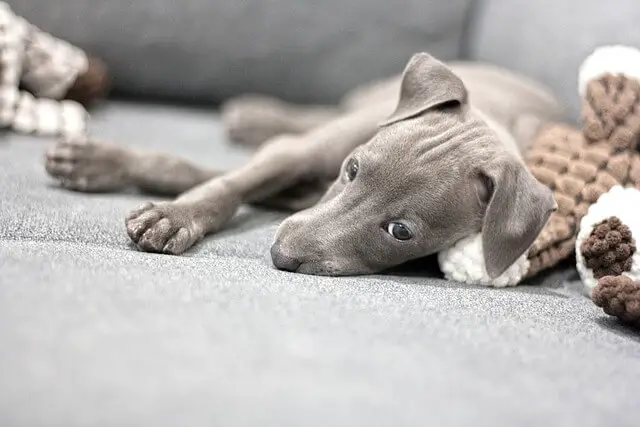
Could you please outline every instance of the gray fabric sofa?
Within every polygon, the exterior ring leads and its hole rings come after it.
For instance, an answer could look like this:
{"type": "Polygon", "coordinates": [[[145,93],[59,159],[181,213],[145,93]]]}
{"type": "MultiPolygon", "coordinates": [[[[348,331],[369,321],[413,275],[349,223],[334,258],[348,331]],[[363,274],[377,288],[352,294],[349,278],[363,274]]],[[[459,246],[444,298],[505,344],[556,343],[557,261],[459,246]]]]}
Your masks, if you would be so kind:
{"type": "MultiPolygon", "coordinates": [[[[570,263],[516,289],[500,290],[468,287],[441,279],[432,260],[421,260],[383,275],[347,278],[324,278],[280,272],[271,267],[268,251],[274,231],[284,214],[245,207],[230,227],[181,257],[141,253],[132,248],[123,227],[124,214],[144,201],[155,199],[133,193],[86,195],[60,190],[45,174],[41,159],[50,141],[6,133],[0,136],[0,426],[541,426],[638,426],[640,415],[640,335],[612,321],[578,291],[580,285],[570,263]]],[[[215,114],[217,102],[246,91],[278,95],[297,102],[332,102],[353,85],[400,71],[413,51],[429,51],[443,59],[474,58],[504,65],[538,78],[563,96],[576,119],[579,111],[576,77],[578,64],[596,45],[618,43],[640,46],[640,7],[635,0],[600,1],[452,0],[375,0],[269,0],[172,2],[167,0],[11,0],[12,7],[38,25],[104,57],[113,71],[116,95],[93,111],[92,134],[99,138],[171,152],[224,169],[240,164],[249,153],[227,142],[215,114]]]]}

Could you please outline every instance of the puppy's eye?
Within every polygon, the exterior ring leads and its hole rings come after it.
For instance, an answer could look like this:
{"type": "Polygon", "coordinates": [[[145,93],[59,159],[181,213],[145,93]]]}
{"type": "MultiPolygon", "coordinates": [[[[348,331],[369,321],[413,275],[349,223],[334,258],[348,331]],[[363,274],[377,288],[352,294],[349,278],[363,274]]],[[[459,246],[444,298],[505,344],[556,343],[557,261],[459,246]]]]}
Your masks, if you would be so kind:
{"type": "Polygon", "coordinates": [[[359,164],[357,160],[353,158],[351,158],[348,162],[346,166],[345,172],[346,176],[349,181],[353,181],[357,175],[357,174],[359,170],[359,164]]]}
{"type": "Polygon", "coordinates": [[[395,239],[403,241],[411,239],[413,237],[412,233],[407,226],[401,223],[397,222],[390,222],[387,227],[387,232],[395,238],[395,239]]]}

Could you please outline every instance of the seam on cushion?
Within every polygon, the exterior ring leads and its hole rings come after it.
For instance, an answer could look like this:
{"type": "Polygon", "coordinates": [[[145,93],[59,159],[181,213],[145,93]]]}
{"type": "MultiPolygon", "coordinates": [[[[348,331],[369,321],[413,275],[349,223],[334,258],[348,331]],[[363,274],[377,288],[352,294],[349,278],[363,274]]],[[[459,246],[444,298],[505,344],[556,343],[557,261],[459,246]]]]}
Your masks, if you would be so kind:
{"type": "Polygon", "coordinates": [[[458,51],[460,59],[467,60],[475,59],[474,50],[472,45],[475,40],[475,36],[477,36],[480,23],[479,22],[486,10],[487,5],[485,0],[471,0],[466,7],[466,11],[461,34],[458,51]]]}

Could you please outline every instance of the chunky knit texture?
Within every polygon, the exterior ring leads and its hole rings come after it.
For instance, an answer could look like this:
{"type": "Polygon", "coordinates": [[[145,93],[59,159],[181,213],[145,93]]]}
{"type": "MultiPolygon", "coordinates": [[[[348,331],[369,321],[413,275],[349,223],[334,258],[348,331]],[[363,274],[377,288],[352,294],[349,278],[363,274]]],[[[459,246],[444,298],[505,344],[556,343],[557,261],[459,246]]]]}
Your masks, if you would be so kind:
{"type": "Polygon", "coordinates": [[[580,222],[590,207],[605,193],[615,186],[640,186],[640,158],[636,149],[640,138],[640,84],[635,78],[624,75],[600,73],[599,77],[586,84],[586,94],[583,100],[583,112],[584,132],[565,124],[551,124],[542,130],[525,155],[525,162],[535,177],[551,189],[558,204],[558,211],[554,212],[527,254],[526,260],[519,259],[517,268],[509,270],[507,275],[492,280],[486,275],[480,249],[472,244],[478,239],[467,238],[439,254],[440,267],[448,278],[471,284],[494,286],[514,285],[524,279],[556,265],[574,254],[580,222]],[[526,274],[518,275],[526,264],[526,274]]]}
{"type": "Polygon", "coordinates": [[[575,253],[577,269],[583,285],[583,291],[586,296],[590,297],[600,278],[604,275],[613,275],[615,270],[603,271],[601,261],[617,270],[624,268],[620,273],[636,279],[640,279],[640,253],[636,250],[637,238],[640,234],[640,218],[637,214],[640,209],[640,190],[633,187],[614,186],[611,190],[601,196],[596,203],[590,206],[586,215],[581,219],[577,236],[575,253]],[[626,262],[621,266],[615,266],[616,261],[612,259],[613,254],[622,261],[626,254],[628,248],[630,263],[626,262]],[[615,244],[618,239],[615,233],[609,238],[608,228],[620,231],[620,242],[615,244]]]}
{"type": "Polygon", "coordinates": [[[0,126],[9,127],[20,133],[68,137],[72,138],[86,134],[88,114],[82,104],[88,105],[96,99],[105,95],[108,89],[108,76],[105,65],[99,60],[88,58],[84,51],[39,29],[13,13],[8,4],[0,1],[0,126]]]}
{"type": "Polygon", "coordinates": [[[579,250],[581,251],[585,261],[586,267],[593,270],[594,277],[599,279],[608,275],[618,275],[631,270],[633,255],[636,250],[635,242],[630,229],[627,225],[623,224],[619,218],[614,216],[606,219],[596,225],[590,235],[581,245],[579,250]]]}
{"type": "Polygon", "coordinates": [[[637,80],[625,76],[608,74],[589,83],[583,105],[584,132],[562,125],[555,125],[543,132],[527,154],[526,161],[535,177],[554,191],[558,207],[529,251],[531,266],[527,274],[531,276],[558,263],[567,258],[573,253],[579,222],[585,216],[590,205],[596,202],[599,197],[617,185],[637,185],[640,181],[640,161],[636,149],[640,135],[640,85],[637,80]]]}
{"type": "Polygon", "coordinates": [[[605,313],[615,316],[623,322],[635,327],[640,328],[640,281],[622,275],[620,276],[606,276],[600,280],[592,295],[592,299],[595,304],[603,309],[605,313]]]}

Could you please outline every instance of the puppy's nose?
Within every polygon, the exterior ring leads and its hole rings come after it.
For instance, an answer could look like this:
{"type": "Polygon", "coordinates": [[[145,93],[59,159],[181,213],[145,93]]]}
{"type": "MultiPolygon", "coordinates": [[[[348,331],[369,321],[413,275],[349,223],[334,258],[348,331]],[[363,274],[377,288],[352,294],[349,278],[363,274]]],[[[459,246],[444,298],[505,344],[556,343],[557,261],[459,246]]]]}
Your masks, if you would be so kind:
{"type": "Polygon", "coordinates": [[[281,270],[287,271],[294,272],[299,268],[302,263],[301,261],[295,258],[284,255],[281,249],[281,245],[278,241],[272,245],[272,246],[270,251],[273,263],[275,267],[281,270]]]}

